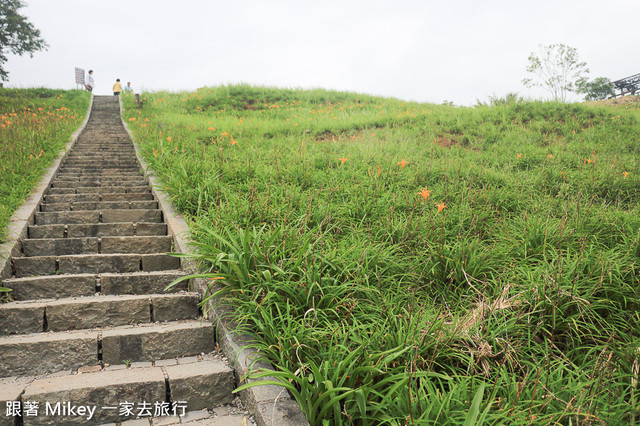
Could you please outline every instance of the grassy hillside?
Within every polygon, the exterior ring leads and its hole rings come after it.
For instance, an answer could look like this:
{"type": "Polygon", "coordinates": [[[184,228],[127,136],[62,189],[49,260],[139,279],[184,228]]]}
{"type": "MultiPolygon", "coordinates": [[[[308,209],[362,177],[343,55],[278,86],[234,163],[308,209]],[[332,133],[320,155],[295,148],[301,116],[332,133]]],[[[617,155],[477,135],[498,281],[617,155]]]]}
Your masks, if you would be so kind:
{"type": "Polygon", "coordinates": [[[276,377],[294,395],[312,424],[457,424],[467,421],[519,424],[632,423],[640,416],[637,379],[640,341],[640,316],[638,309],[640,240],[640,125],[637,105],[619,107],[531,102],[470,109],[412,103],[348,93],[232,86],[201,89],[192,93],[147,93],[142,111],[127,97],[125,119],[142,145],[143,154],[160,175],[177,206],[188,215],[203,260],[236,308],[239,322],[256,335],[257,345],[280,370],[276,377]]]}
{"type": "Polygon", "coordinates": [[[0,243],[6,236],[6,229],[9,219],[15,210],[22,204],[51,162],[60,152],[71,135],[80,125],[86,114],[91,94],[83,91],[69,91],[45,89],[12,89],[0,88],[0,243]]]}

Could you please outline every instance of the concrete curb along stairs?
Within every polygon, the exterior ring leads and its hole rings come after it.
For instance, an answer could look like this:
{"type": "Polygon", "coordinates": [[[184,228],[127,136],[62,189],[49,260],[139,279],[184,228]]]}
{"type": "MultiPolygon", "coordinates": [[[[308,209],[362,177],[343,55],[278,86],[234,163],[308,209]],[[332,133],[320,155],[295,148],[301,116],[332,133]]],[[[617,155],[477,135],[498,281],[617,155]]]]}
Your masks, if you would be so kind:
{"type": "Polygon", "coordinates": [[[38,190],[17,213],[9,234],[16,239],[3,245],[0,269],[3,286],[13,289],[14,302],[0,304],[0,425],[75,424],[179,424],[244,425],[254,423],[233,404],[234,372],[216,347],[214,327],[202,320],[198,304],[200,295],[184,286],[166,294],[163,290],[167,284],[183,274],[179,259],[167,255],[175,242],[168,232],[169,226],[147,180],[141,173],[130,138],[123,128],[118,98],[94,97],[80,134],[76,133],[64,153],[47,173],[38,190]]]}
{"type": "MultiPolygon", "coordinates": [[[[260,355],[255,349],[247,347],[252,342],[249,337],[233,331],[236,327],[229,317],[227,307],[213,299],[203,308],[215,325],[217,342],[234,370],[237,385],[247,383],[239,380],[253,370],[275,370],[270,363],[259,361],[260,355]]],[[[260,426],[303,426],[309,424],[295,401],[290,397],[285,388],[271,385],[264,385],[250,388],[240,393],[242,401],[249,412],[255,416],[256,423],[260,426]]],[[[174,242],[174,251],[186,254],[193,254],[188,225],[180,214],[176,212],[171,203],[168,194],[162,190],[162,183],[145,161],[141,153],[135,137],[121,116],[122,123],[133,142],[139,164],[150,184],[154,195],[163,212],[168,231],[174,242]]],[[[205,279],[194,279],[189,286],[194,289],[203,297],[211,291],[205,279]]],[[[195,267],[191,262],[183,260],[183,267],[187,273],[196,273],[195,267]]],[[[276,380],[268,377],[260,380],[276,380]]]]}

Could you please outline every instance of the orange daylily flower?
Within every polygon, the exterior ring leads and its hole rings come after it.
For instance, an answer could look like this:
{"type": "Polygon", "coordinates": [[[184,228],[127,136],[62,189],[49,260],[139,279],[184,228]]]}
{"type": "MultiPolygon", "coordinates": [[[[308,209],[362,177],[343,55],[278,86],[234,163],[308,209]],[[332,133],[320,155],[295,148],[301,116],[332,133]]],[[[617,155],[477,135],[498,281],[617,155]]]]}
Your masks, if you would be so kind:
{"type": "Polygon", "coordinates": [[[344,162],[348,160],[348,158],[346,158],[342,157],[338,159],[341,161],[341,165],[345,163],[344,162]]]}
{"type": "Polygon", "coordinates": [[[440,202],[442,203],[436,205],[438,209],[438,213],[440,213],[445,207],[446,209],[446,204],[445,206],[444,202],[440,202]]]}
{"type": "Polygon", "coordinates": [[[625,171],[624,173],[623,171],[623,174],[625,178],[626,180],[626,178],[629,174],[629,173],[625,171]]]}
{"type": "Polygon", "coordinates": [[[403,169],[406,164],[410,164],[410,163],[406,161],[403,158],[403,160],[397,163],[397,165],[401,165],[401,166],[403,169]]]}
{"type": "Polygon", "coordinates": [[[553,154],[549,154],[547,157],[550,159],[553,158],[553,154]]]}
{"type": "Polygon", "coordinates": [[[518,153],[516,158],[521,158],[523,154],[522,153],[518,153]]]}
{"type": "Polygon", "coordinates": [[[425,188],[421,189],[421,191],[417,194],[420,194],[423,198],[426,201],[429,196],[431,195],[431,191],[427,190],[426,186],[425,188]]]}
{"type": "Polygon", "coordinates": [[[167,137],[167,141],[171,142],[172,138],[171,137],[167,137]]]}

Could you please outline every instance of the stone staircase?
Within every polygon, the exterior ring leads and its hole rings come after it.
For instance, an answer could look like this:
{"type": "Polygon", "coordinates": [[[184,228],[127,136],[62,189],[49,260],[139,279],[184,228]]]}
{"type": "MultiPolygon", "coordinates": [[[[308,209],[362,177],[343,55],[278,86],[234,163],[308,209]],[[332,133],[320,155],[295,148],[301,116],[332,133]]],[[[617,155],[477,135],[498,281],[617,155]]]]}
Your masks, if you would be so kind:
{"type": "Polygon", "coordinates": [[[186,281],[165,293],[165,287],[183,274],[179,259],[165,254],[172,251],[172,240],[150,187],[139,168],[132,143],[121,122],[118,98],[94,97],[92,111],[86,127],[55,176],[35,215],[35,221],[21,242],[21,254],[13,257],[13,277],[2,281],[2,285],[11,289],[12,302],[0,305],[0,425],[73,424],[173,424],[242,425],[253,424],[233,395],[234,373],[216,347],[213,327],[201,318],[199,293],[189,292],[186,281]]]}

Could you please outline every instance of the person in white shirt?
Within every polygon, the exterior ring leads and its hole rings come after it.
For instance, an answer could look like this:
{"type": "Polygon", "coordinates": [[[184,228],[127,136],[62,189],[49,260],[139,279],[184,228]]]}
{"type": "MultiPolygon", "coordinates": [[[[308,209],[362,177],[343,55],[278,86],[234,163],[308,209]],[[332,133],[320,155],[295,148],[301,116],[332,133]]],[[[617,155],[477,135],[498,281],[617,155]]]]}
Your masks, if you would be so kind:
{"type": "Polygon", "coordinates": [[[86,82],[86,89],[91,92],[94,87],[94,80],[92,74],[93,74],[93,70],[89,70],[86,82]]]}

